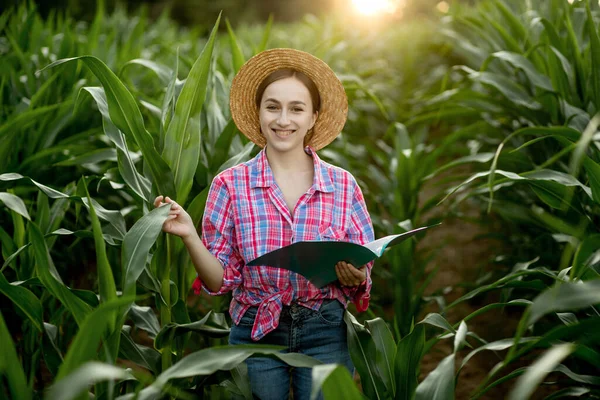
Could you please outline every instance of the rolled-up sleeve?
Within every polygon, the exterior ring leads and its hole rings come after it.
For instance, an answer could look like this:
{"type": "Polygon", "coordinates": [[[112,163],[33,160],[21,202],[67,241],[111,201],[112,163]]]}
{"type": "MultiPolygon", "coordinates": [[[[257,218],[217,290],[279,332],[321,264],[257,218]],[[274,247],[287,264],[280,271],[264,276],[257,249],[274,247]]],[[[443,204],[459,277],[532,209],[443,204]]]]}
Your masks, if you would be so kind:
{"type": "MultiPolygon", "coordinates": [[[[371,219],[366,206],[363,194],[359,186],[355,182],[354,189],[353,200],[351,210],[350,224],[347,233],[349,241],[354,243],[365,244],[374,240],[374,232],[371,219]]],[[[347,297],[355,304],[357,311],[361,312],[366,311],[369,305],[371,287],[372,285],[371,270],[374,263],[373,261],[366,264],[366,280],[358,286],[352,287],[343,287],[342,289],[347,297]]]]}
{"type": "Polygon", "coordinates": [[[242,281],[242,269],[245,262],[239,253],[235,233],[233,210],[233,206],[227,186],[219,174],[213,181],[209,190],[202,222],[202,242],[212,255],[219,260],[224,269],[223,285],[217,292],[212,291],[197,277],[193,287],[196,294],[200,294],[202,288],[211,295],[221,295],[238,287],[242,281]]]}

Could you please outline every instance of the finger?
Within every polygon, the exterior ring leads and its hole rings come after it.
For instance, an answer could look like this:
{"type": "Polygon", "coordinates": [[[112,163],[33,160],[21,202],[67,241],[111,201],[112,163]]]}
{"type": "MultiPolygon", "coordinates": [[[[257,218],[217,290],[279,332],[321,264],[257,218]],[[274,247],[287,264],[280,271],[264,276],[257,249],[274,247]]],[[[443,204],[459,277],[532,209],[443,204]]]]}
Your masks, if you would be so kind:
{"type": "Polygon", "coordinates": [[[351,282],[351,286],[355,286],[359,284],[360,282],[359,276],[357,276],[357,271],[355,267],[350,264],[346,264],[346,272],[348,276],[349,281],[351,282]]]}
{"type": "Polygon", "coordinates": [[[365,275],[364,270],[357,268],[351,264],[348,264],[348,267],[351,274],[352,274],[354,287],[360,284],[364,280],[366,276],[365,275]]]}
{"type": "Polygon", "coordinates": [[[341,267],[340,270],[341,275],[343,279],[343,284],[347,286],[352,286],[353,279],[348,270],[347,264],[344,262],[341,267]]]}
{"type": "Polygon", "coordinates": [[[343,278],[340,271],[341,269],[341,264],[338,262],[335,266],[336,275],[337,275],[339,281],[342,286],[344,285],[342,281],[343,279],[343,278]]]}
{"type": "Polygon", "coordinates": [[[337,265],[336,263],[336,273],[340,282],[341,285],[343,286],[347,286],[349,283],[343,270],[343,264],[340,262],[339,261],[337,265]]]}
{"type": "Polygon", "coordinates": [[[162,202],[163,197],[164,196],[160,195],[156,197],[154,201],[154,205],[155,207],[159,207],[161,202],[162,202]]]}

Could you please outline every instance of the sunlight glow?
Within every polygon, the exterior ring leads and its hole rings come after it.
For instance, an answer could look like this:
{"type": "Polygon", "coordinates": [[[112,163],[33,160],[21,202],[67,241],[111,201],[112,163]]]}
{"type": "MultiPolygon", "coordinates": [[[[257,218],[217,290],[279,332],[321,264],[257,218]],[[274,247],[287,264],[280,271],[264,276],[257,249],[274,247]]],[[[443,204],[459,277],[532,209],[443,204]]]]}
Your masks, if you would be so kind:
{"type": "Polygon", "coordinates": [[[352,0],[355,9],[360,13],[367,16],[374,16],[374,15],[387,13],[388,14],[393,14],[397,10],[398,6],[398,0],[352,0]]]}
{"type": "Polygon", "coordinates": [[[443,13],[448,13],[449,9],[449,5],[448,2],[444,1],[440,1],[436,6],[439,11],[443,13]]]}

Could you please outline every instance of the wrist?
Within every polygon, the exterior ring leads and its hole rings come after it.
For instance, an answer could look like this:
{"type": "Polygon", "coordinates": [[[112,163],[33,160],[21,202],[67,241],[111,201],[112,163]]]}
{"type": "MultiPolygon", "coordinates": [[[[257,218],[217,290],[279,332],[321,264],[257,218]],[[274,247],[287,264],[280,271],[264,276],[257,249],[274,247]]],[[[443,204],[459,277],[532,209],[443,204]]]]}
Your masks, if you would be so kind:
{"type": "Polygon", "coordinates": [[[191,245],[198,241],[200,241],[200,238],[198,234],[195,229],[187,235],[183,236],[181,236],[183,243],[187,246],[191,245]]]}

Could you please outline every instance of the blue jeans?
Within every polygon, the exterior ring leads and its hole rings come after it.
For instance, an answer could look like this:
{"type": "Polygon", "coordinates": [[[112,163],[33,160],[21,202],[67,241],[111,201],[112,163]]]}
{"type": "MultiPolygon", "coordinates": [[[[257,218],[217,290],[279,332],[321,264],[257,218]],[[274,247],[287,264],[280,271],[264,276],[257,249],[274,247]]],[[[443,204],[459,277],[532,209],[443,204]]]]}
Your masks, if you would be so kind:
{"type": "MultiPolygon", "coordinates": [[[[344,307],[336,300],[325,300],[319,311],[312,310],[294,303],[290,306],[283,309],[277,329],[268,334],[258,342],[252,342],[250,335],[258,307],[252,307],[248,309],[242,318],[239,325],[232,325],[229,340],[229,344],[247,344],[254,343],[285,346],[284,352],[294,352],[306,354],[325,363],[337,363],[346,366],[352,375],[354,369],[348,350],[346,325],[343,319],[344,307]]],[[[251,387],[255,398],[263,400],[281,400],[288,399],[290,390],[290,380],[294,400],[310,399],[312,378],[312,368],[294,368],[289,366],[281,361],[264,357],[252,357],[246,360],[251,387]]]]}

